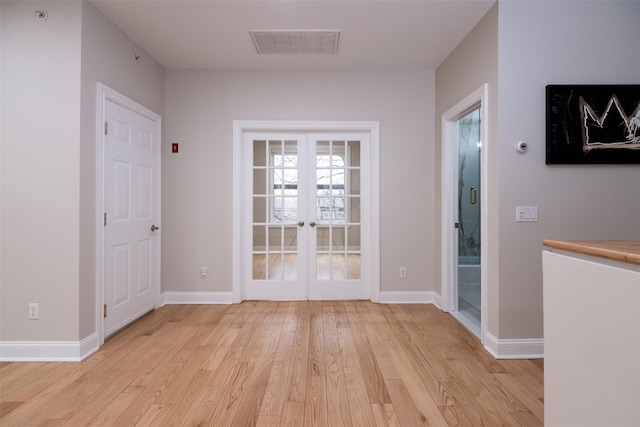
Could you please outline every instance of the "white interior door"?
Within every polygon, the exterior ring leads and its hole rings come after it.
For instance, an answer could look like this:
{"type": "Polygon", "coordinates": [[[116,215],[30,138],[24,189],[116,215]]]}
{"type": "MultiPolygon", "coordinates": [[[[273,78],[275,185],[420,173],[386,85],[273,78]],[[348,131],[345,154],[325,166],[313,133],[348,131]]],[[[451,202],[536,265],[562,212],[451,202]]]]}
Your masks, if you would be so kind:
{"type": "Polygon", "coordinates": [[[309,244],[310,263],[308,291],[309,299],[317,300],[344,299],[366,299],[370,298],[366,278],[363,277],[368,261],[368,212],[363,211],[363,197],[367,197],[367,185],[363,186],[363,173],[368,170],[361,160],[368,158],[369,138],[368,134],[308,134],[308,143],[311,154],[308,165],[310,178],[309,195],[309,219],[310,223],[309,244]]]}
{"type": "Polygon", "coordinates": [[[291,300],[318,299],[366,299],[370,297],[363,266],[368,265],[367,233],[363,223],[368,217],[366,210],[362,208],[362,198],[367,195],[362,181],[363,169],[367,170],[362,153],[368,150],[369,135],[365,134],[291,133],[248,133],[243,135],[243,183],[243,295],[244,299],[291,300]]]}
{"type": "Polygon", "coordinates": [[[106,99],[105,109],[104,170],[104,290],[105,318],[104,323],[104,336],[111,334],[150,310],[156,308],[159,285],[159,196],[160,141],[156,123],[148,118],[106,99]]]}

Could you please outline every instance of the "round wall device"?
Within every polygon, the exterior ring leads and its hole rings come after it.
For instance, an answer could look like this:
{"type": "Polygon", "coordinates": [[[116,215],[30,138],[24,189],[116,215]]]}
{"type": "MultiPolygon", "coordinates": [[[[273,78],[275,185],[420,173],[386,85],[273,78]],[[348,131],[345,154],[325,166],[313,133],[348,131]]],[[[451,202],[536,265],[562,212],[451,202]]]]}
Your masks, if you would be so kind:
{"type": "Polygon", "coordinates": [[[528,145],[527,143],[523,141],[520,141],[516,143],[515,147],[516,151],[520,153],[524,153],[527,151],[528,145]]]}

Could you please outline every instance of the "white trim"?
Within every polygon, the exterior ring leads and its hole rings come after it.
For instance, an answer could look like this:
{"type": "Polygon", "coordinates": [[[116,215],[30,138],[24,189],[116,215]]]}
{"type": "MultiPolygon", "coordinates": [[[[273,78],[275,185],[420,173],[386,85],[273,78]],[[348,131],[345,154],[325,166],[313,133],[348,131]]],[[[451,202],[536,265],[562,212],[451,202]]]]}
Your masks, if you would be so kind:
{"type": "Polygon", "coordinates": [[[481,139],[482,137],[480,198],[481,208],[481,314],[480,339],[483,344],[487,336],[488,319],[489,315],[488,306],[488,289],[490,285],[488,279],[488,220],[489,216],[488,203],[490,190],[488,186],[488,162],[491,145],[488,128],[489,121],[488,84],[485,83],[448,110],[442,116],[442,185],[441,214],[441,286],[442,306],[444,311],[449,312],[457,309],[457,238],[454,223],[457,219],[457,146],[453,144],[452,140],[455,136],[455,120],[478,103],[481,107],[481,139]]]}
{"type": "MultiPolygon", "coordinates": [[[[374,302],[380,302],[380,273],[379,269],[380,261],[380,184],[379,180],[380,172],[380,125],[378,121],[275,121],[253,120],[233,120],[233,188],[242,190],[242,141],[244,132],[366,132],[370,134],[370,165],[371,175],[369,179],[371,191],[370,198],[370,231],[371,247],[369,276],[371,281],[370,286],[370,299],[374,302]]],[[[233,217],[232,234],[232,303],[238,303],[243,300],[242,287],[242,191],[234,191],[232,202],[233,217]]]]}
{"type": "Polygon", "coordinates": [[[490,333],[487,333],[484,345],[486,350],[497,359],[535,359],[544,358],[544,339],[499,339],[490,333]]]}
{"type": "Polygon", "coordinates": [[[79,341],[10,341],[0,342],[0,361],[5,362],[79,362],[98,350],[98,335],[95,333],[79,341]]]}
{"type": "Polygon", "coordinates": [[[440,295],[431,291],[382,291],[380,294],[380,303],[387,304],[432,304],[439,308],[441,304],[440,295]]]}
{"type": "Polygon", "coordinates": [[[161,295],[161,306],[169,304],[230,304],[234,303],[233,298],[233,292],[163,292],[161,295]]]}
{"type": "MultiPolygon", "coordinates": [[[[156,204],[155,208],[157,223],[161,225],[161,198],[162,132],[161,116],[155,112],[145,107],[117,91],[99,82],[95,85],[97,90],[96,123],[96,221],[95,225],[96,241],[96,259],[95,274],[96,290],[95,294],[96,308],[96,331],[98,347],[104,343],[104,318],[103,314],[104,296],[104,227],[103,223],[104,201],[104,170],[103,166],[105,145],[104,125],[106,110],[106,101],[108,100],[145,117],[154,122],[159,142],[157,153],[158,168],[156,178],[156,204]]],[[[157,267],[156,274],[158,286],[155,290],[156,308],[160,306],[161,260],[161,232],[156,236],[157,242],[156,261],[157,267]]]]}
{"type": "Polygon", "coordinates": [[[479,338],[481,334],[479,325],[476,323],[475,319],[472,319],[467,313],[455,310],[457,311],[450,311],[449,314],[453,316],[457,320],[471,332],[477,337],[479,338]]]}

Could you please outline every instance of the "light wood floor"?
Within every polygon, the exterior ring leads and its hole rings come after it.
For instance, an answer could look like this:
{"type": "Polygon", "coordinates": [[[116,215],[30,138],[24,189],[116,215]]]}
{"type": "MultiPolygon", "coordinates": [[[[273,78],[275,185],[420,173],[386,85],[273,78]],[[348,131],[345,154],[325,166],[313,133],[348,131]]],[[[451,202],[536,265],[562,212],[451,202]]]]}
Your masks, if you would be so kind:
{"type": "Polygon", "coordinates": [[[172,305],[158,309],[108,341],[99,351],[80,363],[0,363],[0,426],[170,425],[257,426],[376,426],[465,425],[470,426],[543,425],[543,361],[520,360],[496,361],[482,348],[478,340],[452,318],[431,305],[382,305],[360,301],[352,302],[246,302],[233,306],[197,305],[172,305]]]}
{"type": "MultiPolygon", "coordinates": [[[[341,254],[322,254],[316,254],[316,258],[317,279],[322,280],[336,280],[361,279],[361,258],[360,254],[341,254]]],[[[293,253],[282,256],[278,253],[269,255],[269,269],[266,268],[266,254],[253,254],[253,280],[280,280],[293,281],[297,280],[297,255],[293,253]]]]}

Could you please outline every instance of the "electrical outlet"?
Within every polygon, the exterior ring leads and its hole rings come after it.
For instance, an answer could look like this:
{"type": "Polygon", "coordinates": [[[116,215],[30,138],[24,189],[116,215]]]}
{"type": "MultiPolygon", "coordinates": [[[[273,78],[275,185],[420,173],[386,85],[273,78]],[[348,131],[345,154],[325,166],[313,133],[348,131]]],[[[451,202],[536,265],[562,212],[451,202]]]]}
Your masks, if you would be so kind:
{"type": "Polygon", "coordinates": [[[400,270],[400,277],[402,278],[406,278],[407,276],[407,269],[405,267],[401,267],[400,270]]]}
{"type": "Polygon", "coordinates": [[[38,303],[29,303],[29,307],[28,318],[33,320],[37,320],[39,317],[39,308],[38,303]]]}

